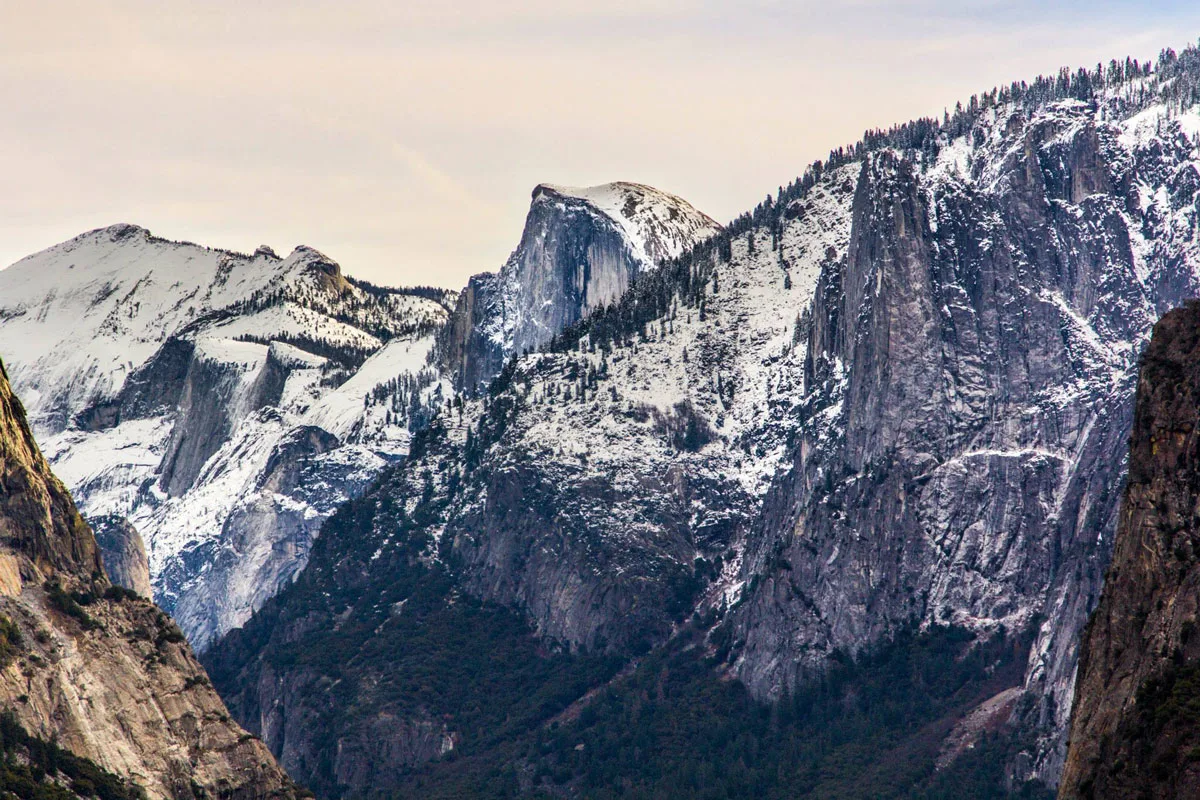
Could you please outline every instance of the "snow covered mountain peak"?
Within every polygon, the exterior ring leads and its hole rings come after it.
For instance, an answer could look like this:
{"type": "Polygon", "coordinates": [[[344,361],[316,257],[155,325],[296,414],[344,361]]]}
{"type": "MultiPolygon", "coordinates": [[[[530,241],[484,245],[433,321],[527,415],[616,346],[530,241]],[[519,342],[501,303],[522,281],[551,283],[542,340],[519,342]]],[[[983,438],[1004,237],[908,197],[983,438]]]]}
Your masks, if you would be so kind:
{"type": "Polygon", "coordinates": [[[543,182],[533,190],[533,202],[581,202],[590,206],[618,225],[643,259],[645,266],[652,269],[661,260],[679,257],[687,248],[717,232],[722,226],[680,197],[643,184],[620,181],[589,187],[571,187],[543,182]]]}
{"type": "Polygon", "coordinates": [[[450,323],[439,338],[439,365],[453,376],[457,387],[474,390],[490,382],[510,355],[541,347],[557,333],[596,308],[616,301],[639,275],[655,270],[662,261],[676,258],[720,231],[722,227],[681,198],[641,184],[617,182],[582,189],[546,183],[536,185],[520,243],[499,272],[475,275],[462,294],[450,323]]]}
{"type": "Polygon", "coordinates": [[[309,542],[323,518],[389,461],[406,453],[410,429],[419,427],[425,395],[436,405],[437,380],[422,370],[436,330],[444,324],[453,292],[380,288],[352,280],[327,254],[299,245],[283,259],[267,246],[250,255],[155,237],[145,228],[123,223],[87,232],[0,270],[0,352],[23,396],[46,453],[71,487],[87,517],[121,519],[145,538],[156,594],[201,647],[212,634],[237,624],[304,565],[309,542]],[[412,401],[401,407],[366,402],[380,384],[404,378],[412,401]]]}

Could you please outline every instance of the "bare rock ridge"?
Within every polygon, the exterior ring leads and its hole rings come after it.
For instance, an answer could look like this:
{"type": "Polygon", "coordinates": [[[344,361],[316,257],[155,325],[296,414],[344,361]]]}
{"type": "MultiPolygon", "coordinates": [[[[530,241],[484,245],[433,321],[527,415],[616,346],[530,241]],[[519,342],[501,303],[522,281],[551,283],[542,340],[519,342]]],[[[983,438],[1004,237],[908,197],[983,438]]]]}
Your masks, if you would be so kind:
{"type": "Polygon", "coordinates": [[[1083,636],[1068,755],[1059,796],[1067,800],[1194,797],[1200,794],[1200,763],[1194,758],[1200,743],[1200,720],[1195,713],[1200,691],[1200,638],[1195,635],[1200,613],[1200,518],[1196,515],[1200,488],[1200,303],[1193,302],[1162,317],[1142,361],[1131,444],[1128,482],[1123,496],[1112,561],[1098,606],[1083,636]]]}
{"type": "Polygon", "coordinates": [[[0,673],[0,701],[32,735],[55,740],[64,748],[143,788],[150,798],[194,799],[217,796],[250,800],[296,797],[296,790],[263,744],[234,724],[175,625],[150,602],[113,589],[101,565],[100,549],[63,485],[55,478],[33,439],[22,408],[0,364],[0,614],[16,633],[7,634],[8,649],[0,673]]]}

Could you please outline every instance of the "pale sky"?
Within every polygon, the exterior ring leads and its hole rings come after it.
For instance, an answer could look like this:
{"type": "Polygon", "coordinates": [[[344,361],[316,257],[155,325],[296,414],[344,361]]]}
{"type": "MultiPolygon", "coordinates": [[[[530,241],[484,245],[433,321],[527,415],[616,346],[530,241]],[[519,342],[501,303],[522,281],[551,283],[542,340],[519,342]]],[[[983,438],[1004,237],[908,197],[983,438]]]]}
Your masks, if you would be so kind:
{"type": "Polygon", "coordinates": [[[461,286],[470,274],[499,267],[517,242],[533,186],[542,181],[578,185],[630,179],[674,192],[724,222],[800,174],[807,163],[859,138],[863,130],[931,114],[997,84],[1129,55],[1142,59],[1200,38],[1200,4],[1193,2],[1000,2],[996,0],[756,0],[740,3],[697,0],[467,0],[463,2],[272,0],[86,0],[0,0],[0,266],[94,227],[135,222],[164,237],[245,251],[267,243],[283,255],[302,242],[322,250],[353,275],[380,283],[461,286]]]}

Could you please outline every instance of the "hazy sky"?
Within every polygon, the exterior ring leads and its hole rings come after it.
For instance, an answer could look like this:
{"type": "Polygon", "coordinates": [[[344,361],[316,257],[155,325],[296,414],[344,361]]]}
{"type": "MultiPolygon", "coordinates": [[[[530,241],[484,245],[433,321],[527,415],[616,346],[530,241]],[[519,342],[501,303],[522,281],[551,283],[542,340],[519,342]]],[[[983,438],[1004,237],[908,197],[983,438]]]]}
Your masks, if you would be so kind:
{"type": "Polygon", "coordinates": [[[127,220],[167,237],[247,251],[264,242],[284,254],[300,242],[320,248],[352,274],[385,284],[428,283],[459,287],[470,274],[499,267],[517,241],[532,187],[541,181],[580,185],[631,179],[675,192],[723,222],[798,175],[806,164],[871,128],[930,114],[998,83],[1127,55],[1144,59],[1200,38],[1200,4],[1193,2],[999,2],[995,0],[757,0],[741,3],[694,0],[545,0],[444,2],[276,0],[89,0],[82,2],[0,0],[0,265],[89,229],[127,220]]]}

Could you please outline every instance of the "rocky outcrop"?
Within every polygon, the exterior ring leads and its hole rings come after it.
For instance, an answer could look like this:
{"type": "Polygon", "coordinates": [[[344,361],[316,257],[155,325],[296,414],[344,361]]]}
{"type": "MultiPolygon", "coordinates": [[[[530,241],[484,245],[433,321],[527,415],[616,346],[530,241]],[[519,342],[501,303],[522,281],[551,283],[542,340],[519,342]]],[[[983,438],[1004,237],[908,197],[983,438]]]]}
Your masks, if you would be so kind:
{"type": "Polygon", "coordinates": [[[1129,461],[1129,477],[1122,502],[1112,561],[1098,606],[1084,634],[1071,724],[1070,745],[1060,791],[1061,798],[1186,798],[1200,794],[1200,766],[1195,757],[1200,744],[1200,723],[1195,708],[1200,692],[1200,637],[1194,636],[1200,613],[1200,521],[1197,516],[1200,476],[1200,304],[1194,302],[1162,317],[1142,361],[1129,461]]]}
{"type": "Polygon", "coordinates": [[[59,745],[142,787],[151,798],[197,798],[215,796],[252,800],[294,797],[298,793],[263,745],[234,724],[175,625],[150,602],[113,589],[104,572],[99,547],[62,484],[53,475],[34,442],[23,412],[0,366],[0,613],[7,627],[5,660],[0,671],[0,701],[33,736],[56,740],[59,745]]]}
{"type": "Polygon", "coordinates": [[[123,517],[103,516],[89,520],[99,546],[106,572],[114,584],[135,592],[140,596],[149,599],[153,597],[148,561],[143,540],[137,530],[123,517]]]}
{"type": "Polygon", "coordinates": [[[1006,134],[976,151],[973,174],[994,176],[993,191],[923,173],[887,150],[864,161],[857,185],[853,224],[842,264],[824,274],[816,293],[835,302],[814,305],[806,368],[806,417],[792,462],[772,490],[746,552],[745,575],[761,580],[735,615],[744,647],[737,671],[757,695],[771,697],[818,670],[837,649],[855,650],[913,620],[1016,630],[1043,620],[1026,680],[1038,707],[1030,727],[1049,732],[1035,772],[1052,778],[1057,771],[1072,688],[1076,637],[1099,590],[1115,520],[1136,355],[1155,317],[1183,296],[1149,291],[1138,270],[1170,274],[1173,262],[1135,258],[1130,242],[1147,231],[1128,220],[1154,218],[1121,196],[1090,194],[1081,198],[1055,170],[1075,175],[1075,186],[1107,186],[1134,181],[1113,130],[1099,134],[1085,109],[1062,105],[1031,121],[1014,114],[1006,134]]]}
{"type": "Polygon", "coordinates": [[[655,269],[662,260],[676,257],[720,229],[715,222],[679,198],[639,184],[614,183],[582,190],[544,184],[536,186],[520,243],[500,272],[474,276],[460,295],[458,305],[439,337],[438,357],[441,365],[452,377],[457,388],[475,392],[491,381],[511,355],[536,349],[593,309],[618,299],[638,276],[655,269]]]}
{"type": "Polygon", "coordinates": [[[195,348],[179,398],[175,424],[159,474],[159,485],[170,497],[179,497],[191,489],[203,467],[229,438],[237,422],[265,406],[277,403],[282,390],[283,380],[277,367],[273,368],[267,356],[267,348],[260,345],[201,340],[195,348]]]}
{"type": "Polygon", "coordinates": [[[52,577],[60,572],[70,577],[80,576],[83,581],[103,579],[103,569],[99,548],[62,484],[52,476],[33,438],[23,408],[11,390],[5,369],[0,361],[0,448],[0,488],[0,543],[10,551],[6,556],[9,588],[21,589],[24,577],[16,567],[22,559],[52,577]]]}
{"type": "Polygon", "coordinates": [[[441,368],[451,374],[456,387],[475,387],[484,386],[502,369],[506,355],[504,345],[489,333],[488,326],[501,312],[498,306],[498,278],[493,273],[472,276],[459,296],[456,307],[438,337],[437,357],[441,368]]]}
{"type": "Polygon", "coordinates": [[[190,553],[178,564],[170,564],[159,581],[173,601],[170,608],[173,617],[189,632],[196,648],[204,649],[216,633],[241,626],[251,613],[290,582],[307,562],[309,551],[323,521],[339,498],[358,495],[365,488],[369,475],[354,474],[355,465],[323,464],[321,457],[339,447],[338,439],[320,428],[304,427],[294,430],[274,447],[260,473],[254,491],[224,521],[220,538],[190,553]],[[341,491],[330,497],[333,486],[341,491]]]}

